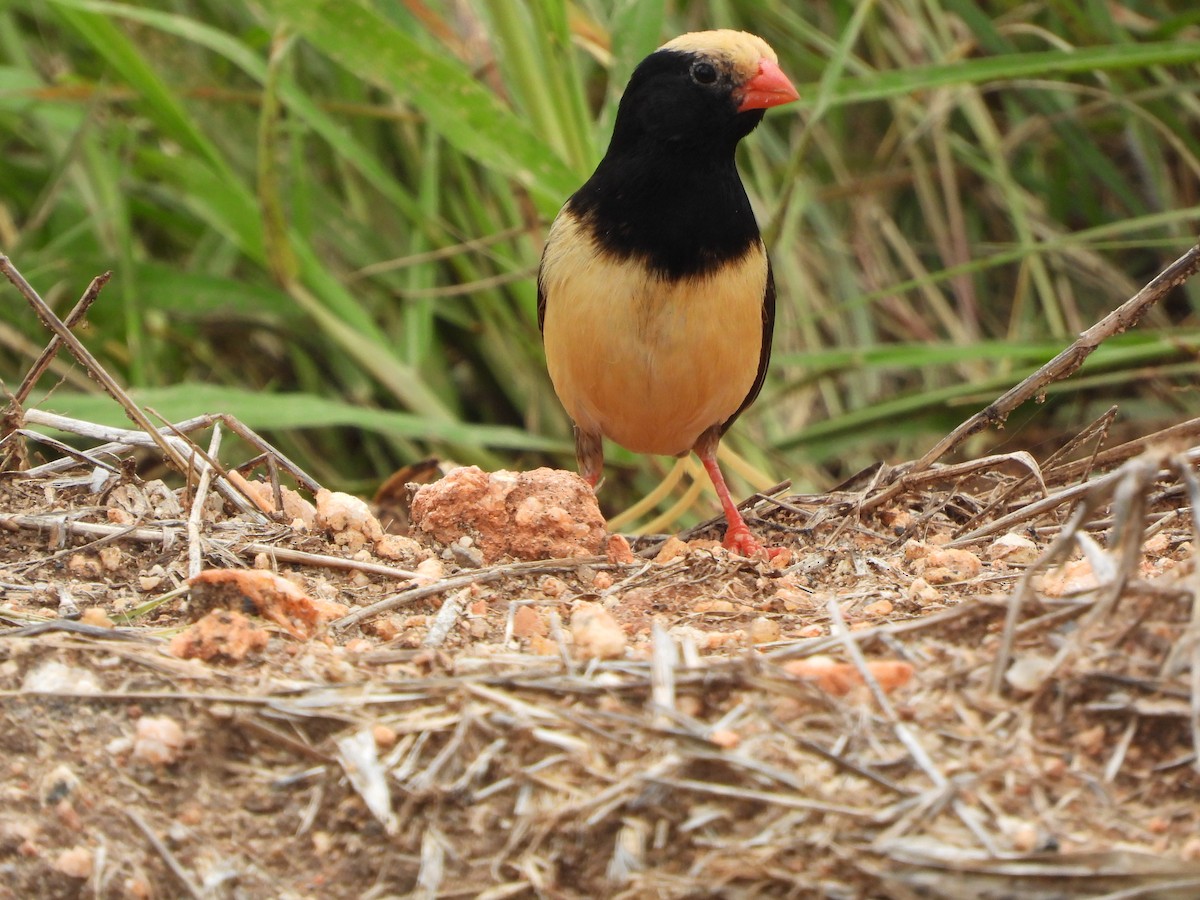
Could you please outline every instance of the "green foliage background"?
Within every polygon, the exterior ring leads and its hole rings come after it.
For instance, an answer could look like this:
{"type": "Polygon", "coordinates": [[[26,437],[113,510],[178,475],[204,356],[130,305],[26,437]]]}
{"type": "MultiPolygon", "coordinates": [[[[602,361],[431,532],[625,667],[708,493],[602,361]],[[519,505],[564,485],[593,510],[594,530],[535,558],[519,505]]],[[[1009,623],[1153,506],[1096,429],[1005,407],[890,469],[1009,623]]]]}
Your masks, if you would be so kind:
{"type": "MultiPolygon", "coordinates": [[[[534,272],[547,222],[599,159],[625,79],[638,60],[674,33],[712,27],[741,27],[766,37],[802,93],[802,103],[774,111],[741,150],[742,173],[770,240],[781,300],[775,359],[767,388],[729,442],[763,474],[818,488],[873,461],[908,459],[1050,356],[1195,241],[1200,192],[1200,9],[1190,2],[895,0],[877,2],[505,0],[168,0],[142,4],[82,0],[0,1],[0,248],[58,309],[68,309],[97,272],[115,270],[84,336],[113,372],[165,417],[232,411],[329,485],[365,491],[399,465],[430,454],[491,466],[571,465],[567,424],[546,378],[536,325],[534,272]]],[[[1117,402],[1125,431],[1143,433],[1194,414],[1199,285],[1185,286],[1136,331],[1105,344],[1079,375],[973,447],[1051,447],[1117,402]]],[[[47,337],[14,290],[0,290],[0,377],[11,389],[47,337]]],[[[36,395],[44,408],[116,423],[122,414],[64,362],[36,395]]],[[[640,461],[613,448],[606,502],[615,508],[651,488],[670,461],[640,461]]]]}

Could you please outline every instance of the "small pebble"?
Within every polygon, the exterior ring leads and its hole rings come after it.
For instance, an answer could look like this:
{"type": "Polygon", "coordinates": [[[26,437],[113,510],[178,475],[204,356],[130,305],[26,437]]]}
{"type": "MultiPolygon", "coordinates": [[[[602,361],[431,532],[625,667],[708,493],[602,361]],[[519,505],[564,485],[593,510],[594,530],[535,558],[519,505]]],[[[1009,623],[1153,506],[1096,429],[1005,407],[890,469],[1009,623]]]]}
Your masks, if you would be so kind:
{"type": "Polygon", "coordinates": [[[749,633],[751,641],[755,644],[770,643],[781,640],[781,628],[779,622],[775,619],[764,616],[758,616],[751,622],[749,633]]]}
{"type": "Polygon", "coordinates": [[[165,716],[144,716],[137,721],[132,754],[134,760],[158,766],[165,766],[177,762],[181,756],[185,741],[183,729],[176,720],[165,716]]]}
{"type": "Polygon", "coordinates": [[[626,644],[626,634],[611,613],[598,604],[586,602],[577,605],[571,617],[570,628],[574,643],[574,650],[582,659],[614,659],[623,655],[626,644]]]}
{"type": "Polygon", "coordinates": [[[398,737],[396,730],[386,725],[378,724],[373,727],[372,732],[375,744],[379,749],[386,750],[391,748],[397,743],[398,737]]]}
{"type": "Polygon", "coordinates": [[[886,616],[893,612],[894,607],[891,601],[886,599],[881,599],[870,603],[862,608],[862,615],[871,618],[876,618],[886,616]]]}
{"type": "Polygon", "coordinates": [[[93,871],[93,855],[91,850],[81,846],[78,846],[62,851],[57,857],[54,863],[54,868],[67,877],[82,880],[89,878],[93,871]]]}
{"type": "Polygon", "coordinates": [[[736,748],[741,743],[741,736],[737,732],[730,729],[723,728],[714,730],[709,736],[709,740],[720,748],[728,750],[736,748]]]}
{"type": "Polygon", "coordinates": [[[548,632],[548,626],[544,619],[532,605],[524,604],[517,607],[513,617],[513,636],[520,638],[529,638],[533,636],[545,636],[548,632]]]}
{"type": "Polygon", "coordinates": [[[654,562],[660,564],[664,564],[680,557],[686,556],[689,550],[689,545],[675,536],[671,536],[664,543],[655,557],[654,562]]]}

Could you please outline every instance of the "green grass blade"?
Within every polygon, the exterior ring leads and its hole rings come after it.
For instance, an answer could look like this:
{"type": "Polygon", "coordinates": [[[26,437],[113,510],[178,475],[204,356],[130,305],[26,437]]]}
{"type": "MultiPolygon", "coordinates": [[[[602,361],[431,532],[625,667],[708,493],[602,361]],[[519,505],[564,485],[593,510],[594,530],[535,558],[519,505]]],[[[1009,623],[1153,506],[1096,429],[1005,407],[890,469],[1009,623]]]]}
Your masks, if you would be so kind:
{"type": "Polygon", "coordinates": [[[554,210],[576,185],[577,177],[528,127],[471,76],[468,70],[445,54],[432,52],[373,10],[353,0],[268,0],[267,4],[279,17],[325,54],[367,82],[375,84],[412,103],[447,141],[484,165],[510,175],[534,193],[546,214],[554,210]]]}

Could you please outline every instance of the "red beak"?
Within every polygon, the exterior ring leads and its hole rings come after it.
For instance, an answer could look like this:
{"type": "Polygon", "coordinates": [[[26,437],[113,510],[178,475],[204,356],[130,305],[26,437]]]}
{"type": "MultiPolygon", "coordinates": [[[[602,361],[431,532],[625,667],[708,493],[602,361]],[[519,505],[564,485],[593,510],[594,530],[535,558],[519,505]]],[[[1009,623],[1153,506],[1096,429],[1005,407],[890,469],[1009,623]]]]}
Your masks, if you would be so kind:
{"type": "Polygon", "coordinates": [[[758,73],[746,83],[743,89],[742,98],[738,106],[738,112],[757,109],[765,109],[799,100],[799,94],[777,64],[770,59],[764,58],[759,61],[758,73]]]}

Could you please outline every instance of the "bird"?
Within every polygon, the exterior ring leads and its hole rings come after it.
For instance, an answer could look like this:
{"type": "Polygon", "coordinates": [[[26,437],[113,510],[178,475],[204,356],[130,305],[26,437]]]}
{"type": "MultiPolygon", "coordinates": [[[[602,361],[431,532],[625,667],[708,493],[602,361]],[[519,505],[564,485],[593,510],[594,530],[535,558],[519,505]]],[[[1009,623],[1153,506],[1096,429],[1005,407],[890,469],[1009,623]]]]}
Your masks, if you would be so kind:
{"type": "Polygon", "coordinates": [[[777,54],[761,37],[741,31],[725,29],[680,34],[637,64],[621,98],[607,150],[590,178],[566,201],[549,228],[538,271],[538,317],[551,383],[573,424],[579,472],[594,489],[602,475],[604,437],[636,453],[683,456],[694,450],[710,477],[726,518],[725,548],[748,557],[762,550],[732,499],[717,460],[718,440],[761,391],[770,359],[776,295],[771,265],[750,203],[735,164],[735,147],[761,122],[767,109],[798,100],[799,94],[779,66],[777,54]]]}

